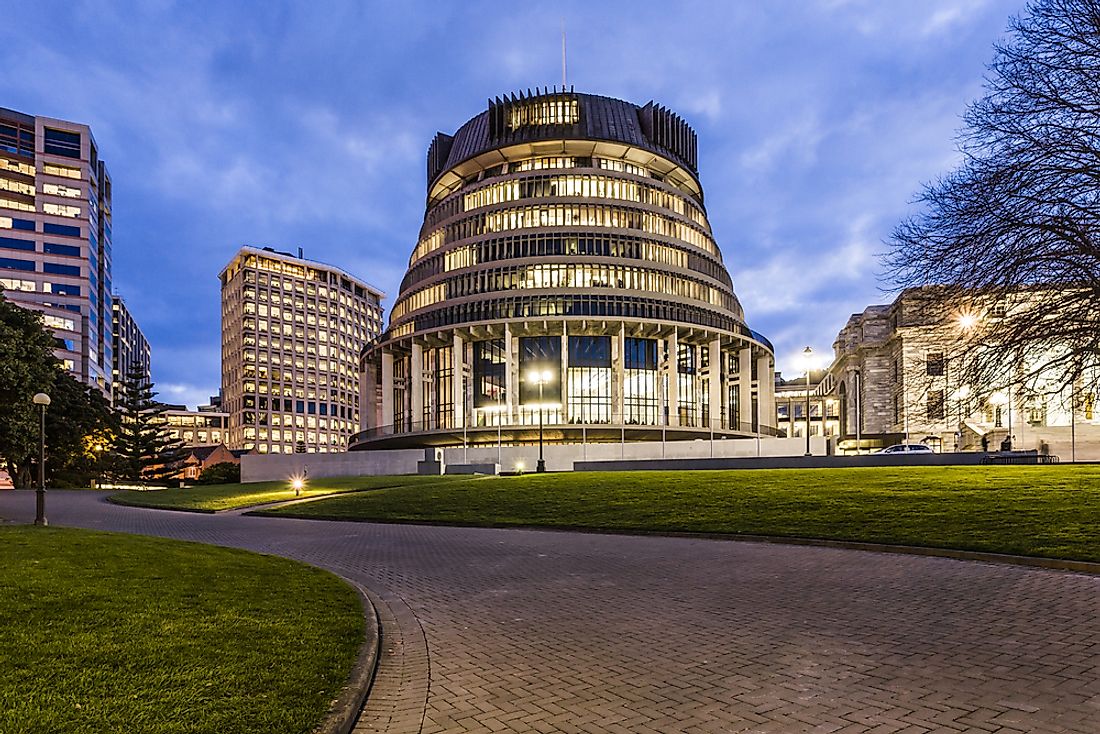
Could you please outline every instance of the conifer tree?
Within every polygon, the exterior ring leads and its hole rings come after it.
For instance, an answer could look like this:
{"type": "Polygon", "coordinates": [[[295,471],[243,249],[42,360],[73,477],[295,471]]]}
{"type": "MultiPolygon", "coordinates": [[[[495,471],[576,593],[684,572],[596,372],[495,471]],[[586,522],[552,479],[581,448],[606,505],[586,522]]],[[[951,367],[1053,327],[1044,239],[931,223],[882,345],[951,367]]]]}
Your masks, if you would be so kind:
{"type": "Polygon", "coordinates": [[[155,400],[156,393],[151,382],[139,368],[135,368],[124,376],[116,409],[119,415],[119,426],[115,444],[116,465],[115,472],[120,479],[133,482],[153,481],[166,478],[178,471],[178,463],[182,457],[183,442],[170,437],[164,415],[168,406],[155,400]]]}

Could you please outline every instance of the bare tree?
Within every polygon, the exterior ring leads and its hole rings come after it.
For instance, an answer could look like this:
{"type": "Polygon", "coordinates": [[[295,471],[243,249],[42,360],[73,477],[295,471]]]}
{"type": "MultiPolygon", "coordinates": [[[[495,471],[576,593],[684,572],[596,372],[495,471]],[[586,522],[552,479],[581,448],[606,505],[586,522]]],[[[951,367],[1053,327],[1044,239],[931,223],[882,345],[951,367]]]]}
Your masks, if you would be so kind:
{"type": "Polygon", "coordinates": [[[986,94],[968,108],[959,141],[964,160],[957,170],[926,186],[917,199],[922,211],[895,228],[886,259],[886,275],[899,289],[927,285],[943,314],[972,322],[954,345],[954,363],[967,383],[991,386],[1015,384],[1026,390],[1051,392],[1078,391],[1086,381],[1092,385],[1100,348],[1100,0],[1035,0],[1023,16],[1010,21],[1007,41],[997,45],[986,81],[986,94]]]}

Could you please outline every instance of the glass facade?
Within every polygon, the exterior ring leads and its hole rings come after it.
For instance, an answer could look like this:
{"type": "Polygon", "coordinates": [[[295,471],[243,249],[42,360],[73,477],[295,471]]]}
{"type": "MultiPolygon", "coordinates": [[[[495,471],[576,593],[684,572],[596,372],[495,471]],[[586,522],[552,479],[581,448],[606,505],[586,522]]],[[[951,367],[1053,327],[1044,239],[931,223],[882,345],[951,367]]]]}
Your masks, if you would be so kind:
{"type": "Polygon", "coordinates": [[[95,141],[87,125],[28,115],[0,107],[0,252],[21,251],[19,256],[4,255],[0,269],[21,271],[26,277],[4,279],[17,287],[7,288],[14,303],[42,312],[50,324],[74,322],[79,328],[60,330],[56,355],[78,380],[96,387],[110,398],[113,379],[111,244],[112,193],[109,174],[99,155],[95,141]]]}
{"type": "Polygon", "coordinates": [[[431,444],[471,440],[468,429],[515,429],[511,441],[524,440],[524,429],[542,422],[557,427],[554,440],[605,435],[617,425],[620,439],[627,427],[744,432],[732,408],[760,392],[771,401],[767,376],[773,372],[770,344],[748,327],[707,220],[695,164],[695,135],[683,121],[653,102],[642,107],[604,97],[558,92],[490,102],[488,110],[453,136],[439,134],[428,151],[428,207],[385,333],[363,353],[362,369],[375,403],[363,411],[362,448],[417,444],[415,435],[436,432],[431,444]],[[547,156],[539,142],[555,140],[561,152],[547,156]],[[754,367],[743,375],[727,368],[743,360],[754,367]],[[451,348],[444,362],[435,353],[441,340],[451,348]],[[619,129],[604,127],[611,118],[624,121],[619,129]],[[401,417],[412,412],[416,426],[401,417]],[[404,444],[394,438],[412,433],[404,444]]]}

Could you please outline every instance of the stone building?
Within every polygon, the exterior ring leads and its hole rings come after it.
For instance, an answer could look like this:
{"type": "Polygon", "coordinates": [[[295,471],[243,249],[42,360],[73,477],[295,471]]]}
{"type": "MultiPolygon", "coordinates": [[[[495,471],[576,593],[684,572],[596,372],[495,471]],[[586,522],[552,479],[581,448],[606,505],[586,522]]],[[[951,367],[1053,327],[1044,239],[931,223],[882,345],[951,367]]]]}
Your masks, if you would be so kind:
{"type": "Polygon", "coordinates": [[[902,442],[923,443],[938,451],[997,449],[1010,436],[1013,448],[1042,450],[1080,459],[1094,452],[1100,459],[1100,424],[1093,410],[1095,398],[1090,390],[1079,387],[1073,400],[1068,389],[1042,388],[1043,377],[1022,378],[1022,365],[1006,365],[1003,384],[968,384],[962,377],[972,330],[1003,317],[1006,309],[1027,306],[1028,297],[1022,295],[1016,305],[1002,303],[972,304],[947,311],[938,306],[930,289],[907,289],[892,304],[872,306],[851,316],[834,341],[834,360],[817,391],[821,397],[836,397],[839,409],[838,452],[855,452],[858,446],[866,451],[902,442]]]}

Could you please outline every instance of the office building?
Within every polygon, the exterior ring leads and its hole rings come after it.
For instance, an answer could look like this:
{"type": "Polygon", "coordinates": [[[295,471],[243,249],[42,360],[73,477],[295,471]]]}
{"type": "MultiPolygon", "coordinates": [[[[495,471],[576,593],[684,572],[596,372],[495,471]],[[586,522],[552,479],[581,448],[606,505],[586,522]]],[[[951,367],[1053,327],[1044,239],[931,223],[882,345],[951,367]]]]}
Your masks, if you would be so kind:
{"type": "Polygon", "coordinates": [[[122,381],[135,369],[139,371],[147,383],[151,381],[151,351],[148,341],[127,307],[123,298],[115,293],[112,297],[113,370],[112,368],[114,401],[117,405],[122,387],[122,381]]]}
{"type": "Polygon", "coordinates": [[[181,441],[188,446],[201,446],[223,444],[229,440],[229,414],[220,410],[220,406],[208,405],[200,406],[195,410],[190,410],[184,405],[169,405],[167,410],[162,414],[167,432],[172,439],[181,441]]]}
{"type": "Polygon", "coordinates": [[[718,438],[773,433],[773,348],[765,338],[749,328],[707,219],[697,164],[697,135],[678,115],[653,102],[643,105],[561,89],[496,99],[452,135],[438,133],[427,152],[427,211],[385,333],[363,353],[363,429],[352,448],[365,449],[534,442],[544,422],[546,440],[558,443],[718,438]]]}
{"type": "Polygon", "coordinates": [[[261,453],[328,452],[345,450],[359,423],[359,356],[365,344],[381,332],[383,293],[339,268],[266,248],[242,247],[220,274],[222,301],[222,410],[229,414],[228,447],[261,453]]]}
{"type": "Polygon", "coordinates": [[[110,398],[113,366],[111,278],[111,181],[90,129],[86,125],[0,108],[0,285],[9,301],[42,313],[46,326],[57,336],[57,356],[67,370],[84,383],[98,387],[110,398]]]}

